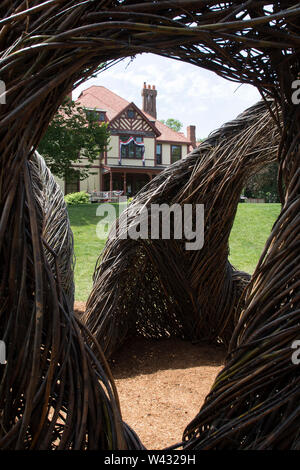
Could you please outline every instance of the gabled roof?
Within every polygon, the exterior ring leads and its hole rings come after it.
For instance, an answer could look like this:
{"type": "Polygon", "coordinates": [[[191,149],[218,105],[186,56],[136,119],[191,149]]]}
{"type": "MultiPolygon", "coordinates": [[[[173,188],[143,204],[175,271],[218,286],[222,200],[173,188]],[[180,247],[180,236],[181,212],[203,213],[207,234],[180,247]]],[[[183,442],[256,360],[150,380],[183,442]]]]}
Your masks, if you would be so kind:
{"type": "MultiPolygon", "coordinates": [[[[131,103],[105,87],[94,85],[81,92],[81,93],[76,101],[77,104],[85,108],[95,109],[103,111],[106,111],[106,116],[110,122],[123,112],[131,103]]],[[[135,105],[134,105],[145,118],[151,126],[155,126],[158,131],[157,135],[160,134],[157,138],[158,142],[176,142],[189,145],[191,143],[183,133],[177,132],[171,129],[167,126],[143,111],[135,105]]]]}
{"type": "Polygon", "coordinates": [[[122,98],[108,89],[102,86],[92,86],[85,90],[81,93],[76,101],[76,103],[85,108],[97,109],[102,111],[106,111],[107,116],[109,121],[113,119],[125,108],[130,104],[128,101],[122,98]]]}
{"type": "Polygon", "coordinates": [[[158,129],[155,125],[155,123],[151,122],[147,116],[145,112],[144,114],[133,102],[131,102],[114,117],[110,122],[112,122],[122,116],[123,113],[126,113],[127,109],[134,109],[153,130],[156,135],[159,136],[161,135],[160,131],[158,129]]]}

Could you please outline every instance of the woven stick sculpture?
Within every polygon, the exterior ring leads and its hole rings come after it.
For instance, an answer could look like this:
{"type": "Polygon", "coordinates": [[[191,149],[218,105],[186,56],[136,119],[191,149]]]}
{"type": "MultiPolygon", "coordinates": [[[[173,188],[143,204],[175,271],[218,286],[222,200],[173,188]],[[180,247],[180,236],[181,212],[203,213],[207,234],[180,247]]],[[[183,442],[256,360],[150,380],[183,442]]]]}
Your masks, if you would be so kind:
{"type": "Polygon", "coordinates": [[[164,336],[177,335],[190,340],[221,341],[228,345],[241,309],[239,302],[243,290],[251,276],[235,270],[228,261],[229,245],[228,240],[236,212],[240,194],[246,178],[266,163],[275,159],[279,141],[278,131],[263,101],[246,111],[235,120],[228,123],[216,131],[185,159],[165,169],[142,190],[119,219],[117,236],[109,239],[99,260],[94,276],[94,285],[88,301],[84,320],[102,346],[107,357],[124,342],[128,335],[137,334],[157,338],[164,336]],[[196,204],[203,204],[205,208],[204,229],[205,239],[203,249],[186,250],[187,239],[174,239],[174,221],[171,230],[171,239],[164,240],[151,238],[147,239],[132,240],[129,234],[141,218],[141,210],[147,210],[148,225],[151,226],[151,208],[153,204],[179,205],[183,210],[189,204],[193,205],[193,215],[195,220],[196,204]]]}
{"type": "MultiPolygon", "coordinates": [[[[292,85],[299,71],[299,5],[291,6],[289,1],[261,2],[200,2],[196,0],[166,0],[155,2],[106,0],[77,2],[73,0],[54,0],[42,1],[4,0],[0,7],[0,77],[6,87],[6,105],[0,107],[0,122],[0,337],[6,341],[8,353],[7,364],[1,367],[0,384],[0,448],[126,448],[140,445],[136,436],[122,421],[114,384],[96,341],[74,315],[68,304],[59,274],[54,275],[45,254],[38,205],[35,201],[28,163],[48,125],[67,92],[95,72],[122,58],[146,51],[188,62],[211,70],[228,79],[257,86],[265,99],[267,95],[275,99],[275,111],[269,110],[282,135],[279,151],[281,199],[285,204],[278,230],[278,238],[286,222],[289,235],[299,220],[293,211],[299,199],[299,190],[294,179],[299,167],[299,112],[292,100],[292,85]],[[279,107],[282,112],[282,126],[278,116],[279,107]]],[[[267,309],[274,296],[267,291],[261,297],[256,291],[250,307],[258,299],[259,310],[267,309]]],[[[289,308],[297,310],[299,303],[298,287],[289,291],[289,308]]],[[[293,286],[299,272],[292,269],[284,278],[285,285],[293,286]]],[[[294,411],[285,410],[285,433],[290,432],[294,411]]],[[[250,330],[265,327],[265,319],[259,311],[250,330]]],[[[296,398],[299,373],[294,367],[290,385],[296,398]]],[[[279,378],[272,383],[279,400],[285,395],[279,378]]],[[[273,273],[271,260],[264,273],[265,287],[270,286],[267,275],[273,273]]],[[[280,269],[284,273],[286,249],[280,252],[280,269]]],[[[281,304],[274,307],[274,322],[279,321],[281,304]]],[[[270,437],[273,429],[272,418],[265,429],[270,437]]],[[[271,244],[267,259],[272,259],[275,244],[271,244]]],[[[263,412],[255,423],[256,429],[264,419],[263,412]]],[[[299,326],[295,324],[293,338],[300,334],[299,326]]],[[[296,260],[300,245],[293,245],[296,260]]],[[[261,385],[268,393],[267,378],[261,385]]],[[[294,232],[296,242],[299,235],[297,227],[294,232]]],[[[185,436],[193,439],[193,430],[185,436]]],[[[255,372],[261,369],[259,360],[255,372]]],[[[235,386],[242,387],[243,379],[235,386]]],[[[222,418],[222,408],[217,413],[222,418]]]]}
{"type": "Polygon", "coordinates": [[[71,230],[67,208],[62,191],[56,182],[51,172],[47,166],[42,156],[35,152],[30,162],[29,169],[32,181],[34,194],[39,210],[42,214],[42,227],[41,231],[44,244],[44,249],[47,260],[51,269],[55,274],[59,272],[61,277],[60,282],[68,300],[71,309],[74,302],[74,265],[75,263],[73,234],[71,230]]]}
{"type": "Polygon", "coordinates": [[[294,348],[299,348],[300,284],[300,164],[295,158],[294,165],[289,167],[289,181],[282,211],[271,233],[246,295],[246,305],[231,341],[230,350],[225,366],[218,376],[200,412],[185,430],[183,438],[186,442],[185,449],[300,449],[300,409],[299,405],[300,393],[299,354],[294,348]]]}

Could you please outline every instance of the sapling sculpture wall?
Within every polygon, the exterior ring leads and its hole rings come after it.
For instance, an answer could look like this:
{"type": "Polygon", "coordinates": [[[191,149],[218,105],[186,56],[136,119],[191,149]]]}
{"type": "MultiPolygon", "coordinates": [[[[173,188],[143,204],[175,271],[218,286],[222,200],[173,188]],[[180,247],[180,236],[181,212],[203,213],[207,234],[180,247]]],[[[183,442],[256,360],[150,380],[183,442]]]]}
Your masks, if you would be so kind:
{"type": "Polygon", "coordinates": [[[96,267],[93,289],[88,300],[84,318],[88,326],[95,335],[108,356],[125,341],[127,336],[136,334],[156,338],[173,335],[194,341],[204,341],[229,343],[243,305],[239,298],[250,279],[250,275],[238,271],[228,262],[229,246],[229,237],[240,196],[246,178],[265,164],[275,159],[279,141],[278,131],[264,103],[260,102],[214,132],[185,159],[165,169],[142,190],[119,219],[117,236],[109,239],[96,267]],[[196,204],[204,204],[204,245],[201,249],[187,250],[185,237],[179,240],[174,238],[174,221],[171,229],[171,240],[152,239],[149,232],[149,239],[134,240],[130,238],[130,227],[139,222],[141,208],[147,208],[150,227],[151,221],[151,208],[152,204],[179,204],[183,210],[187,204],[192,204],[195,220],[196,204]]]}
{"type": "MultiPolygon", "coordinates": [[[[288,361],[288,344],[300,336],[299,320],[299,169],[299,106],[292,100],[293,86],[299,72],[299,7],[287,1],[261,2],[201,2],[194,0],[165,0],[158,2],[139,2],[111,0],[92,1],[56,0],[42,1],[4,0],[0,7],[0,78],[5,83],[6,103],[0,107],[0,335],[7,343],[7,365],[1,366],[0,387],[0,448],[122,449],[141,446],[133,432],[123,423],[114,382],[96,339],[74,315],[61,282],[54,274],[47,259],[29,167],[29,162],[54,114],[67,93],[93,73],[111,65],[117,60],[146,51],[181,60],[213,71],[226,78],[242,83],[250,83],[259,89],[280,135],[278,152],[280,192],[283,208],[247,293],[245,310],[234,334],[237,350],[232,357],[235,374],[240,360],[247,361],[257,346],[270,345],[275,338],[279,339],[279,345],[261,355],[244,370],[250,387],[244,389],[245,375],[226,375],[228,389],[237,388],[237,410],[246,412],[248,440],[246,445],[251,448],[274,446],[283,430],[282,449],[299,446],[296,430],[300,414],[298,408],[299,369],[288,361]],[[266,97],[274,98],[274,109],[267,102],[266,97]],[[260,390],[259,401],[255,401],[257,386],[260,390]],[[282,311],[289,316],[282,322],[282,311]],[[272,391],[267,385],[272,376],[272,391]],[[244,398],[252,390],[249,400],[244,398]],[[249,354],[242,357],[247,347],[249,354]],[[260,373],[260,382],[254,382],[260,373]]],[[[201,415],[184,435],[190,445],[217,447],[224,446],[241,447],[241,434],[231,434],[243,424],[226,403],[210,395],[213,401],[204,405],[217,414],[201,415]],[[223,433],[222,416],[229,420],[230,434],[223,433]]],[[[196,275],[202,272],[197,266],[199,254],[189,268],[196,294],[201,281],[196,275]]],[[[222,288],[232,279],[224,252],[222,258],[223,279],[222,288]]],[[[198,185],[181,195],[182,201],[197,199],[198,185]]],[[[225,219],[220,213],[220,224],[224,224],[224,233],[231,231],[232,217],[225,219]]],[[[199,297],[187,295],[182,287],[183,303],[190,302],[199,297]]],[[[174,251],[174,278],[182,276],[176,269],[178,258],[174,251]]],[[[196,331],[202,331],[208,315],[203,324],[199,315],[196,331]]],[[[175,186],[178,167],[170,169],[175,186]]],[[[228,178],[235,169],[233,161],[228,172],[228,178]]],[[[231,198],[238,197],[237,183],[231,198]]],[[[229,294],[224,304],[233,302],[229,294]]],[[[151,271],[155,283],[158,273],[151,271]]],[[[218,389],[219,379],[213,390],[218,389]]]]}

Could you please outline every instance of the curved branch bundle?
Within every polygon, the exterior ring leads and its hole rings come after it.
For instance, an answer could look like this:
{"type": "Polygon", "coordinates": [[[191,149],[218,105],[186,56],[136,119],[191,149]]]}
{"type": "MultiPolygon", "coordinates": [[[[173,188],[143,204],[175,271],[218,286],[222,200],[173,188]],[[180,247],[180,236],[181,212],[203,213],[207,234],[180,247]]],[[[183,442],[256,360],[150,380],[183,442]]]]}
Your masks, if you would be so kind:
{"type": "Polygon", "coordinates": [[[228,344],[241,309],[240,297],[250,278],[248,274],[236,271],[228,261],[229,247],[228,241],[240,196],[246,178],[265,164],[275,159],[279,140],[278,131],[264,103],[260,102],[243,113],[235,120],[226,124],[216,131],[185,159],[165,169],[142,190],[119,219],[117,237],[109,239],[99,260],[94,276],[94,285],[88,301],[84,321],[97,338],[108,357],[133,333],[156,338],[176,335],[194,341],[218,341],[228,344]],[[141,239],[133,240],[125,236],[140,219],[140,208],[147,208],[149,227],[151,223],[151,204],[179,204],[184,211],[186,203],[192,205],[195,220],[196,204],[204,204],[205,212],[204,235],[204,246],[199,250],[186,250],[186,238],[180,240],[174,239],[174,225],[172,227],[170,240],[141,239]]]}
{"type": "MultiPolygon", "coordinates": [[[[71,88],[81,83],[94,72],[109,66],[117,60],[144,52],[152,52],[203,67],[231,80],[256,85],[266,101],[267,95],[275,100],[274,108],[268,107],[273,120],[281,131],[278,159],[280,166],[279,181],[283,210],[248,291],[245,310],[234,334],[230,375],[225,371],[217,381],[202,412],[188,428],[184,436],[190,446],[247,448],[271,447],[278,443],[283,448],[299,447],[297,429],[300,414],[298,405],[299,369],[290,363],[287,354],[289,341],[300,335],[299,318],[299,175],[300,160],[299,141],[299,111],[292,101],[293,83],[299,73],[299,5],[291,6],[288,1],[206,2],[179,0],[152,2],[109,0],[94,1],[56,0],[43,1],[3,0],[0,7],[0,76],[6,87],[6,103],[0,110],[0,336],[7,344],[7,364],[0,367],[0,448],[120,449],[142,447],[134,433],[122,421],[114,383],[96,340],[74,315],[67,290],[62,284],[57,262],[55,274],[43,240],[41,210],[35,198],[28,164],[52,117],[71,88]],[[256,360],[251,358],[258,345],[261,349],[256,360]],[[230,394],[234,407],[224,400],[230,394]],[[229,430],[224,428],[224,420],[228,420],[229,430]]],[[[208,166],[204,163],[211,150],[203,147],[185,161],[167,170],[156,180],[163,200],[166,187],[169,201],[196,202],[217,191],[215,199],[208,199],[209,210],[222,236],[218,253],[223,278],[213,277],[217,263],[213,253],[205,259],[200,252],[183,258],[180,243],[172,245],[171,258],[173,279],[167,280],[167,268],[162,264],[164,245],[140,246],[141,254],[140,266],[136,265],[136,286],[145,279],[153,286],[157,311],[161,313],[160,333],[164,334],[171,321],[179,333],[189,333],[194,324],[196,334],[224,337],[231,315],[227,315],[234,301],[232,268],[227,261],[227,239],[231,228],[240,186],[239,177],[249,170],[249,162],[262,158],[263,125],[259,139],[248,147],[248,137],[239,152],[228,147],[230,140],[225,140],[226,152],[239,157],[222,165],[222,142],[214,143],[217,167],[210,157],[208,166]],[[211,210],[222,207],[222,194],[226,194],[229,212],[217,215],[211,210]],[[221,297],[220,290],[224,293],[222,301],[224,315],[212,316],[221,297]],[[201,298],[205,288],[218,292],[216,297],[201,298]],[[156,258],[146,264],[147,270],[142,272],[145,258],[155,254],[156,258]],[[190,304],[190,325],[182,315],[190,304]],[[160,279],[164,279],[166,289],[162,301],[160,279]],[[203,273],[213,284],[205,286],[201,278],[203,273]],[[258,153],[254,155],[251,148],[257,148],[258,153]]],[[[121,320],[116,333],[108,330],[109,343],[114,347],[128,334],[127,313],[120,303],[121,320]]],[[[115,259],[114,267],[121,275],[125,290],[126,259],[115,259]]],[[[148,313],[153,297],[143,296],[140,310],[148,313]]],[[[127,296],[127,307],[134,306],[140,290],[127,296]]],[[[115,289],[118,297],[121,292],[115,282],[104,287],[107,294],[115,289]]],[[[150,184],[147,190],[160,200],[150,184]]],[[[147,331],[148,324],[140,322],[141,330],[147,331]]],[[[212,232],[208,240],[217,246],[212,232]]],[[[131,244],[133,253],[137,253],[137,245],[131,244]]],[[[270,139],[267,149],[273,147],[270,139]]]]}
{"type": "Polygon", "coordinates": [[[71,229],[66,205],[63,194],[60,188],[46,164],[42,156],[35,152],[30,162],[30,170],[35,198],[42,216],[42,238],[44,242],[44,248],[47,260],[51,269],[55,274],[59,272],[61,285],[69,302],[70,308],[72,308],[74,301],[74,267],[75,263],[73,234],[71,229]]]}
{"type": "MultiPolygon", "coordinates": [[[[300,422],[300,373],[299,369],[300,309],[300,178],[299,139],[294,141],[292,159],[284,158],[282,167],[284,179],[287,185],[285,199],[281,213],[273,228],[248,289],[245,300],[245,307],[231,340],[229,354],[224,368],[219,374],[199,413],[184,431],[185,449],[249,449],[300,450],[299,426],[300,422]]],[[[300,112],[295,110],[298,121],[300,116],[300,112]]]]}
{"type": "Polygon", "coordinates": [[[114,449],[143,448],[134,432],[122,421],[117,394],[112,376],[99,346],[84,325],[74,316],[72,301],[73,293],[72,270],[72,238],[65,205],[61,194],[43,160],[37,154],[32,160],[26,162],[16,184],[19,190],[15,192],[16,211],[10,211],[8,222],[15,229],[15,236],[10,239],[5,233],[6,250],[2,252],[1,279],[2,287],[8,272],[8,290],[2,292],[0,337],[6,342],[7,354],[7,363],[0,366],[0,449],[114,449]],[[95,353],[90,349],[89,343],[95,344],[95,353]],[[29,238],[28,226],[32,230],[29,238]]]}

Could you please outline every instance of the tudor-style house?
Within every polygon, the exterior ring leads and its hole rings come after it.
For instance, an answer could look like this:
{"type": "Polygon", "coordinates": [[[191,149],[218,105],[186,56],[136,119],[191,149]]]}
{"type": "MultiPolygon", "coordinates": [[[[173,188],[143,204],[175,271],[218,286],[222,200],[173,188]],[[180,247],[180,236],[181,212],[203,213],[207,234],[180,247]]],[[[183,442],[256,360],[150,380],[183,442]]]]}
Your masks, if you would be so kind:
{"type": "Polygon", "coordinates": [[[58,181],[65,194],[78,191],[121,191],[128,196],[134,195],[150,180],[167,166],[185,157],[196,145],[196,137],[195,126],[187,126],[187,136],[180,132],[176,132],[157,120],[156,100],[157,94],[156,87],[144,84],[142,91],[143,103],[142,111],[133,102],[129,102],[103,86],[92,86],[82,92],[75,102],[86,110],[96,112],[100,123],[107,122],[111,137],[108,150],[104,154],[99,156],[99,161],[95,161],[91,170],[92,174],[86,179],[82,181],[58,181]]]}

